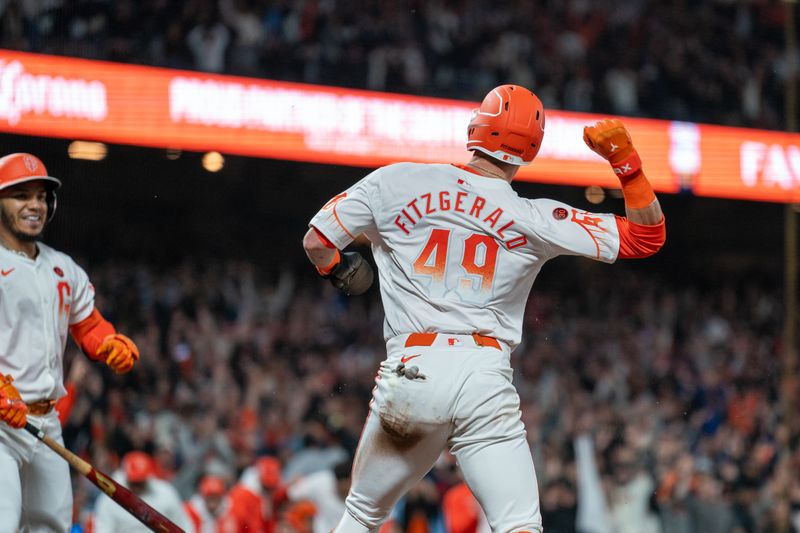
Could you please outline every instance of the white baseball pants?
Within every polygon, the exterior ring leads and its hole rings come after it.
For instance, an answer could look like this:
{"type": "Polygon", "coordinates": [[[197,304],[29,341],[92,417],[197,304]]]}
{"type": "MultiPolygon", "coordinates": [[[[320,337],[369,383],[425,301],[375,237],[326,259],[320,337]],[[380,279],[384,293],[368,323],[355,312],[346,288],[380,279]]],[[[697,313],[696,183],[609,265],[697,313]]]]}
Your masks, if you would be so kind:
{"type": "Polygon", "coordinates": [[[493,532],[542,532],[537,482],[530,449],[520,417],[520,401],[512,382],[509,348],[501,343],[501,349],[478,345],[471,335],[439,334],[430,346],[406,346],[406,334],[387,342],[388,356],[379,369],[370,410],[355,457],[351,489],[346,501],[346,511],[334,533],[364,533],[376,531],[387,518],[396,502],[429,471],[443,450],[448,447],[456,457],[468,485],[484,510],[493,532]],[[416,379],[409,379],[416,371],[408,369],[415,366],[418,372],[416,379]]]}
{"type": "MultiPolygon", "coordinates": [[[[63,533],[70,530],[72,516],[72,490],[68,463],[23,429],[14,429],[0,421],[0,533],[14,533],[18,531],[25,533],[54,532],[63,533]]],[[[29,416],[28,420],[34,425],[43,429],[47,435],[63,445],[61,427],[55,409],[45,416],[29,416]]]]}

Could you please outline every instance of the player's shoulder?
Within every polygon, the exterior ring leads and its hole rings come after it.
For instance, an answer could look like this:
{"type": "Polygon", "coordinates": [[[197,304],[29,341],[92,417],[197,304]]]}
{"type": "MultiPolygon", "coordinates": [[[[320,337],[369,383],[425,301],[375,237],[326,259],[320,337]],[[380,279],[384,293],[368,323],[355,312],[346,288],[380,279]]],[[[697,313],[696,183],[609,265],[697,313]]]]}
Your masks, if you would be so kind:
{"type": "Polygon", "coordinates": [[[569,205],[560,201],[548,198],[529,198],[519,197],[523,205],[524,215],[524,219],[535,227],[547,227],[553,224],[557,224],[567,219],[571,216],[573,208],[569,205]]]}
{"type": "Polygon", "coordinates": [[[407,178],[419,174],[429,175],[435,173],[444,173],[455,167],[449,164],[427,163],[405,162],[398,162],[380,168],[375,172],[380,174],[382,178],[387,179],[398,177],[407,178]]]}
{"type": "Polygon", "coordinates": [[[400,192],[408,191],[416,186],[426,186],[440,181],[444,182],[454,174],[453,165],[425,163],[401,162],[382,167],[371,175],[385,196],[393,196],[400,192]]]}
{"type": "Polygon", "coordinates": [[[425,169],[429,169],[434,167],[447,166],[447,165],[431,163],[409,162],[396,162],[380,167],[386,171],[415,171],[425,169]]]}
{"type": "Polygon", "coordinates": [[[571,206],[563,202],[548,198],[534,198],[532,199],[526,199],[530,206],[536,210],[542,213],[548,212],[557,209],[564,209],[568,211],[571,209],[571,206]]]}
{"type": "Polygon", "coordinates": [[[63,267],[70,268],[78,265],[73,258],[67,254],[52,247],[46,244],[39,242],[37,244],[39,252],[40,258],[47,261],[63,267]]]}
{"type": "Polygon", "coordinates": [[[56,268],[60,268],[66,272],[72,273],[77,272],[83,272],[83,268],[69,255],[50,246],[40,242],[36,244],[38,246],[41,259],[50,263],[56,268]]]}

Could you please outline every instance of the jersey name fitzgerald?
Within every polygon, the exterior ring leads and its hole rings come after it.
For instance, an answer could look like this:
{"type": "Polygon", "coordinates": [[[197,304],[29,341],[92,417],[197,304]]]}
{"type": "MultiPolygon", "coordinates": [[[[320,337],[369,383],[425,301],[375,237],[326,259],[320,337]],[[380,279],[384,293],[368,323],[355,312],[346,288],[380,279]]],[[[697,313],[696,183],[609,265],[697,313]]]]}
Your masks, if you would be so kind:
{"type": "Polygon", "coordinates": [[[339,249],[344,249],[361,234],[369,239],[378,269],[381,295],[385,314],[384,335],[386,339],[412,332],[477,333],[496,337],[514,347],[520,342],[525,305],[533,283],[542,265],[548,260],[559,255],[578,255],[613,263],[619,250],[619,237],[614,215],[587,213],[553,200],[520,198],[507,181],[476,175],[455,165],[400,163],[378,169],[329,201],[311,220],[311,224],[339,249]]]}
{"type": "MultiPolygon", "coordinates": [[[[514,220],[506,216],[502,208],[493,206],[482,196],[465,191],[442,190],[435,192],[430,192],[420,195],[409,202],[394,219],[394,224],[407,235],[421,221],[428,215],[438,212],[450,211],[462,214],[484,223],[486,233],[495,235],[510,249],[525,245],[528,241],[524,235],[509,236],[505,233],[514,231],[514,220]]],[[[459,180],[462,185],[464,180],[459,180]]]]}

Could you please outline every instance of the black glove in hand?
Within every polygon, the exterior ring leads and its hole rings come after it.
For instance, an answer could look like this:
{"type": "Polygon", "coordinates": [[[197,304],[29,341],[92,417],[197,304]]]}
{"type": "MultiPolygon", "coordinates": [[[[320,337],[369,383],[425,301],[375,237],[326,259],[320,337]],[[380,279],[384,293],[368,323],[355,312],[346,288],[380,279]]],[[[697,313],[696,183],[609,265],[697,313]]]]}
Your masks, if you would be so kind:
{"type": "Polygon", "coordinates": [[[367,291],[372,284],[374,279],[374,272],[370,264],[357,252],[346,252],[341,254],[341,259],[338,265],[328,274],[332,284],[347,295],[360,295],[367,291]]]}

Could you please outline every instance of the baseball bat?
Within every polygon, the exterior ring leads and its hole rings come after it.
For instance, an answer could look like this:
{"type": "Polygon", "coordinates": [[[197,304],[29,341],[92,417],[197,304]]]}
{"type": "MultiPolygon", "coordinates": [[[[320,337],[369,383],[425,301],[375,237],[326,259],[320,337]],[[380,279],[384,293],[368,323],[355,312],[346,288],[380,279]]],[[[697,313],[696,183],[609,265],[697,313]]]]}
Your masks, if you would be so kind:
{"type": "Polygon", "coordinates": [[[29,422],[25,426],[26,430],[64,459],[76,470],[88,479],[104,493],[146,526],[153,531],[171,533],[186,533],[181,528],[153,508],[132,492],[102,472],[97,470],[91,465],[46,435],[29,422]]]}

